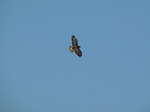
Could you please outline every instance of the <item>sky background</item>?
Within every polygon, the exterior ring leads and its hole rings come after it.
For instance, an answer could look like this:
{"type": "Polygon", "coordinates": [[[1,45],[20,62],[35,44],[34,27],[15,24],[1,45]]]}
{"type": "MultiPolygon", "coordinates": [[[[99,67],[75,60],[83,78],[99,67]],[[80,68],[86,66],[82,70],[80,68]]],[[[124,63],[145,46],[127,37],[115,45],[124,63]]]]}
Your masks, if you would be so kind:
{"type": "Polygon", "coordinates": [[[150,1],[142,0],[0,0],[0,112],[150,112],[150,1]],[[83,57],[79,57],[74,53],[70,53],[69,49],[68,49],[71,44],[71,35],[75,35],[78,40],[80,46],[83,53],[83,57]]]}

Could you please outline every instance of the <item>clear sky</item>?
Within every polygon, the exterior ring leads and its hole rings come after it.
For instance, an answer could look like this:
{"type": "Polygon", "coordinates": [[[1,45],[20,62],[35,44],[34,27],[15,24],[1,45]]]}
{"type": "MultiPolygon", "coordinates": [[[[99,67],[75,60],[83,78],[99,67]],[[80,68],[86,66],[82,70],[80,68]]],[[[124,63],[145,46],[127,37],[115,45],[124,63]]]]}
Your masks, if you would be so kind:
{"type": "Polygon", "coordinates": [[[40,0],[1,0],[0,3],[0,112],[150,112],[150,0],[140,0],[40,0]],[[80,46],[83,53],[83,57],[79,57],[74,53],[70,53],[69,49],[68,49],[71,44],[71,35],[75,35],[78,40],[80,46]]]}

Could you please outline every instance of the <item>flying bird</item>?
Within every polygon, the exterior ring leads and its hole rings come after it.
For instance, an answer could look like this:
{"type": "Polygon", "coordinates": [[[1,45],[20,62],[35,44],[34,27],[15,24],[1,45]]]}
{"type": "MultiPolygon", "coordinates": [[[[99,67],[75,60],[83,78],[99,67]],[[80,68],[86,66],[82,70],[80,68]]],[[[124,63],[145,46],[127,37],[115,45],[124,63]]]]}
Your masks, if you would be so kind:
{"type": "Polygon", "coordinates": [[[78,45],[78,41],[74,35],[73,34],[71,38],[72,42],[72,46],[69,46],[70,53],[71,52],[75,52],[80,58],[82,55],[82,51],[80,49],[81,46],[78,45]]]}

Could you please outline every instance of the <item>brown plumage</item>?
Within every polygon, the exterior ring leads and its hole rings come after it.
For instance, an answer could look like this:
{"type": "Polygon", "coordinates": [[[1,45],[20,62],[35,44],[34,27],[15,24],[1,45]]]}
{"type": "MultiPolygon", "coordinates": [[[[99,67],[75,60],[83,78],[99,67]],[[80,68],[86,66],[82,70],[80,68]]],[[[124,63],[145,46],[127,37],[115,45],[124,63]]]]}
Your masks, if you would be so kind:
{"type": "Polygon", "coordinates": [[[82,51],[80,50],[80,46],[78,46],[78,41],[75,37],[74,34],[71,39],[72,41],[72,46],[69,46],[69,48],[70,52],[74,52],[73,51],[80,57],[82,56],[82,51]]]}

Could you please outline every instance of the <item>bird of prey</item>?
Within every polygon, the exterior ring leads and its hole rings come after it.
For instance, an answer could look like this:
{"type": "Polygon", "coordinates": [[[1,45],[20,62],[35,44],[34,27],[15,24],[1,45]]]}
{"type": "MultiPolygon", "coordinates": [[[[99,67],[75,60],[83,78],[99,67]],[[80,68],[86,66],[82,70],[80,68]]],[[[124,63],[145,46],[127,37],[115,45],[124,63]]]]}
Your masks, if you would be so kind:
{"type": "Polygon", "coordinates": [[[72,42],[72,46],[69,46],[70,53],[71,52],[75,52],[80,58],[82,56],[82,52],[79,48],[82,46],[78,46],[78,41],[74,35],[73,34],[71,38],[72,42]]]}

